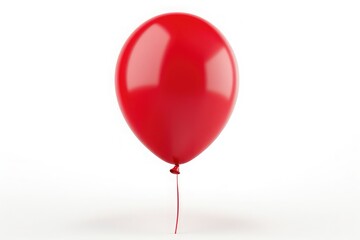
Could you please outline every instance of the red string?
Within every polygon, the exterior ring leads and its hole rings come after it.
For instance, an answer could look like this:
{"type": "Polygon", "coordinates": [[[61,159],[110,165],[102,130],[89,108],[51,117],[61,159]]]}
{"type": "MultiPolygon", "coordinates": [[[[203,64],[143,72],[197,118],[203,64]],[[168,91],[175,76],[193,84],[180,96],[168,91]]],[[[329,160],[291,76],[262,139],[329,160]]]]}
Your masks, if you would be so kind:
{"type": "Polygon", "coordinates": [[[177,208],[176,221],[174,234],[177,234],[178,225],[179,215],[179,189],[178,178],[178,174],[180,174],[179,170],[179,166],[177,165],[175,165],[170,171],[171,173],[176,174],[176,180],[177,196],[177,208]]]}
{"type": "Polygon", "coordinates": [[[177,192],[177,212],[176,221],[175,230],[174,234],[177,234],[178,223],[179,215],[179,193],[178,178],[178,174],[176,174],[176,178],[177,192]]]}

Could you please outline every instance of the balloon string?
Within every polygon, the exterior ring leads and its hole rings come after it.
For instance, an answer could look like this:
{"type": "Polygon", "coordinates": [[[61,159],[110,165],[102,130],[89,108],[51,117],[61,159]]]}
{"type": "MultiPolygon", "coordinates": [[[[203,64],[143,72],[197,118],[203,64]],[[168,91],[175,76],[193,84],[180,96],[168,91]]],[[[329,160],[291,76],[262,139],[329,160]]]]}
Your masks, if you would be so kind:
{"type": "Polygon", "coordinates": [[[177,234],[178,223],[179,215],[179,193],[178,178],[178,174],[176,174],[176,178],[177,194],[177,212],[176,221],[175,230],[174,234],[177,234]]]}
{"type": "Polygon", "coordinates": [[[174,234],[177,234],[178,225],[179,215],[179,189],[178,178],[178,174],[180,174],[179,169],[179,165],[176,164],[170,171],[171,173],[176,174],[176,181],[177,197],[177,208],[176,221],[174,234]]]}

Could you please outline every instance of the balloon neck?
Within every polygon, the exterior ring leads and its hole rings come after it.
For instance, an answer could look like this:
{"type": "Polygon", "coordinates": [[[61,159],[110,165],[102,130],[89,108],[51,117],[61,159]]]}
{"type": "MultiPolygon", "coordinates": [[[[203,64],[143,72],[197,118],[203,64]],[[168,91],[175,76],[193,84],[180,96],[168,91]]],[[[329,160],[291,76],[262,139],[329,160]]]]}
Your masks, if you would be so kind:
{"type": "Polygon", "coordinates": [[[175,166],[171,169],[170,170],[171,173],[174,174],[180,174],[179,167],[178,163],[177,165],[176,163],[175,166]]]}

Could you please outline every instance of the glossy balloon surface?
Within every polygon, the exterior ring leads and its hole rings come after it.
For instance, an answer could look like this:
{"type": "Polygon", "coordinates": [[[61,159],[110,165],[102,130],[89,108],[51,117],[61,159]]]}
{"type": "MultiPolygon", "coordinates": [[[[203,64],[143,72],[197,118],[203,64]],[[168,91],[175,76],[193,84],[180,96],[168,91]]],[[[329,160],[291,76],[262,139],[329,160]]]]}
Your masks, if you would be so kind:
{"type": "Polygon", "coordinates": [[[116,68],[116,91],[119,104],[126,120],[132,130],[144,145],[160,158],[165,161],[172,164],[180,164],[188,162],[198,155],[212,143],[224,127],[231,113],[236,99],[238,82],[235,58],[228,44],[222,35],[211,25],[203,19],[189,14],[172,13],[158,16],[144,23],[131,35],[121,51],[116,68]]]}

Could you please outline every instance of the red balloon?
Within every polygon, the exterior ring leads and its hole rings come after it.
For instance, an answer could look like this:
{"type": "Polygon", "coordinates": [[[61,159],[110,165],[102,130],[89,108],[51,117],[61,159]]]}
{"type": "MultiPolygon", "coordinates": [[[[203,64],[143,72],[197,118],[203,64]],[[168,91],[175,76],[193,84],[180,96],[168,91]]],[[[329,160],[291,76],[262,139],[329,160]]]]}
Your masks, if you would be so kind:
{"type": "Polygon", "coordinates": [[[156,155],[163,160],[171,164],[183,164],[193,159],[212,143],[224,127],[232,111],[236,99],[238,83],[235,58],[229,45],[217,29],[204,20],[193,15],[181,13],[171,13],[158,16],[149,20],[142,25],[129,37],[120,54],[116,68],[116,91],[120,107],[129,126],[142,143],[156,155]]]}

